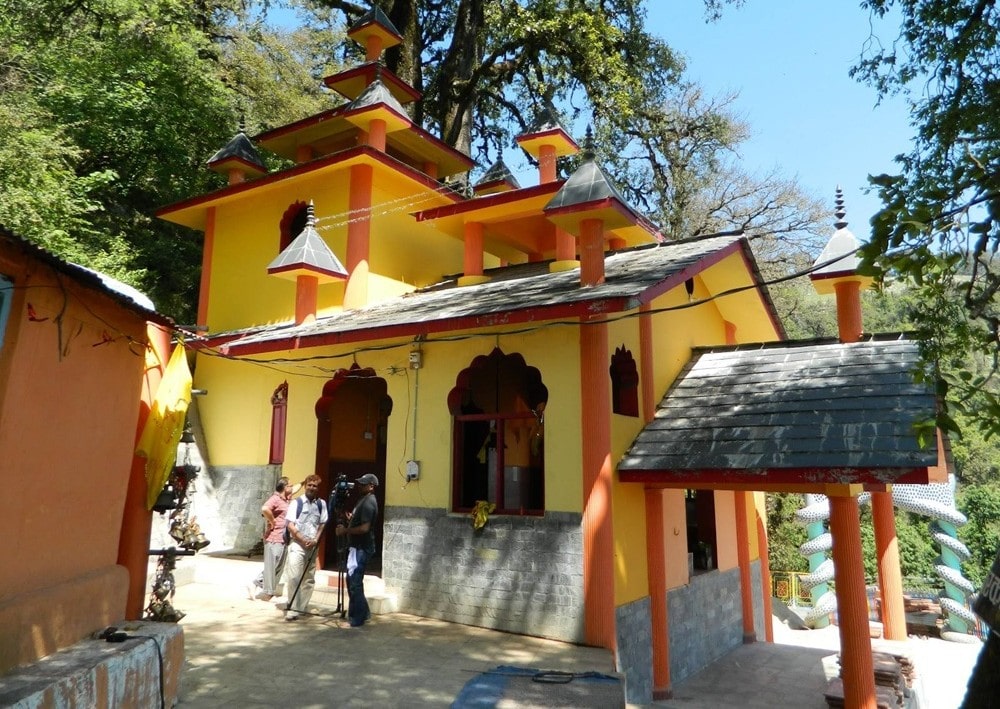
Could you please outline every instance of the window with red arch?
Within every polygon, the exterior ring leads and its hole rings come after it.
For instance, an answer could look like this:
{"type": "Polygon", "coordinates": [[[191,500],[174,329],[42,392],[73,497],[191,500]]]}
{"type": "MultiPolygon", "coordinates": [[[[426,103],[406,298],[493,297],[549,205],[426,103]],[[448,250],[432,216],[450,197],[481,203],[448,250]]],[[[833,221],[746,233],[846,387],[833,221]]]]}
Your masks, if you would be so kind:
{"type": "Polygon", "coordinates": [[[614,413],[635,417],[639,417],[638,396],[639,377],[635,361],[630,351],[623,346],[616,349],[611,359],[610,372],[612,391],[612,408],[614,413]]]}
{"type": "Polygon", "coordinates": [[[544,513],[544,414],[548,393],[538,369],[528,366],[520,354],[505,354],[497,347],[488,355],[480,355],[458,375],[455,386],[448,395],[448,405],[453,418],[453,510],[461,512],[470,511],[479,500],[495,503],[494,514],[537,515],[544,513]]]}
{"type": "Polygon", "coordinates": [[[272,412],[269,459],[269,464],[280,464],[284,462],[287,415],[288,384],[286,380],[275,389],[271,397],[272,412]]]}
{"type": "Polygon", "coordinates": [[[307,209],[308,205],[301,201],[296,201],[285,210],[280,223],[279,253],[285,249],[305,228],[307,223],[307,209]]]}

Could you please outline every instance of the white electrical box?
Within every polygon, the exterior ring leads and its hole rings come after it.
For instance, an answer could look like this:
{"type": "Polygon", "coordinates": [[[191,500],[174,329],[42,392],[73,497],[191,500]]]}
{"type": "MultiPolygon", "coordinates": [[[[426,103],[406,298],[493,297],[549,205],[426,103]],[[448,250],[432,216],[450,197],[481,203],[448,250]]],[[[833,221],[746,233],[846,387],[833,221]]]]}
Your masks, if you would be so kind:
{"type": "Polygon", "coordinates": [[[418,349],[414,349],[409,352],[409,364],[411,369],[419,369],[422,364],[422,352],[418,349]]]}
{"type": "Polygon", "coordinates": [[[418,461],[414,460],[411,460],[406,462],[406,478],[407,482],[419,479],[420,471],[420,466],[418,461]]]}

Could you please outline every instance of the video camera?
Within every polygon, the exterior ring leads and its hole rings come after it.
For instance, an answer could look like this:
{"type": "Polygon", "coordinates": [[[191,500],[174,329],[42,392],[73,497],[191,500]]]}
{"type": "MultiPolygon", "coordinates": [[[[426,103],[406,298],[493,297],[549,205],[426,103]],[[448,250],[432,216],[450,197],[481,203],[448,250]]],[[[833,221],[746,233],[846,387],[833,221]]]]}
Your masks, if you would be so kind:
{"type": "Polygon", "coordinates": [[[329,507],[334,510],[341,510],[345,508],[347,504],[350,492],[355,486],[355,482],[349,482],[346,475],[342,473],[334,480],[330,496],[329,507]]]}

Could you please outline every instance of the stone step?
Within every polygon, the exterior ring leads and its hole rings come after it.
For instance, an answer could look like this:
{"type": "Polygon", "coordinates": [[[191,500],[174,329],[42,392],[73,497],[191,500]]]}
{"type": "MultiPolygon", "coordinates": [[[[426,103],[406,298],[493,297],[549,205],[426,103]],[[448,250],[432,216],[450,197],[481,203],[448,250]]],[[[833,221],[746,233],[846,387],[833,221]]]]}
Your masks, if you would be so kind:
{"type": "MultiPolygon", "coordinates": [[[[398,609],[397,595],[386,589],[382,578],[367,574],[364,578],[365,595],[368,600],[371,612],[376,615],[396,613],[398,609]]],[[[336,610],[338,606],[338,572],[321,570],[316,572],[316,583],[311,601],[311,605],[327,610],[336,610]]],[[[341,599],[342,609],[346,610],[348,602],[345,576],[341,599]]]]}

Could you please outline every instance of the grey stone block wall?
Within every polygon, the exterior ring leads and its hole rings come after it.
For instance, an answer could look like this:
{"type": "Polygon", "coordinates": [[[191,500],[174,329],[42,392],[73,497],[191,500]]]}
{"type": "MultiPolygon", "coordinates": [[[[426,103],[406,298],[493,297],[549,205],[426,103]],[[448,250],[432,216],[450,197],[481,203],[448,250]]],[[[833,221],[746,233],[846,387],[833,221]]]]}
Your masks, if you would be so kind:
{"type": "Polygon", "coordinates": [[[211,544],[205,549],[209,552],[232,551],[243,553],[249,552],[261,539],[264,522],[259,509],[273,492],[276,481],[281,474],[281,465],[248,465],[244,466],[204,466],[196,481],[196,490],[192,497],[191,514],[197,517],[197,521],[211,544]]]}
{"type": "Polygon", "coordinates": [[[648,596],[616,608],[617,671],[625,676],[626,688],[626,701],[631,704],[648,704],[652,702],[653,682],[651,603],[648,596]]]}
{"type": "Polygon", "coordinates": [[[724,571],[713,571],[692,576],[688,585],[669,590],[667,595],[669,626],[670,670],[671,684],[677,684],[743,643],[742,609],[738,567],[724,571]]]}
{"type": "Polygon", "coordinates": [[[386,507],[384,519],[383,576],[387,589],[397,594],[400,611],[465,624],[573,642],[583,641],[583,541],[580,514],[550,512],[541,517],[492,516],[483,530],[474,532],[469,515],[448,513],[441,509],[386,507]]]}

